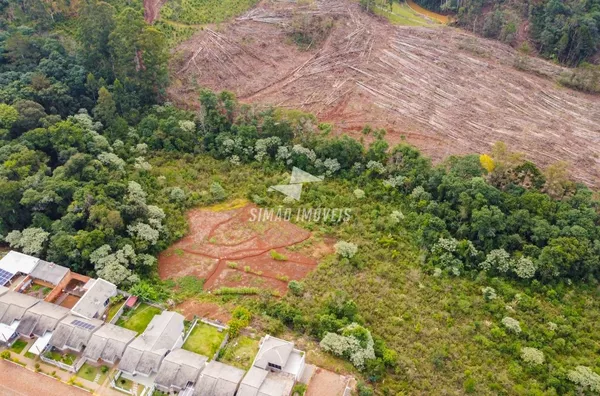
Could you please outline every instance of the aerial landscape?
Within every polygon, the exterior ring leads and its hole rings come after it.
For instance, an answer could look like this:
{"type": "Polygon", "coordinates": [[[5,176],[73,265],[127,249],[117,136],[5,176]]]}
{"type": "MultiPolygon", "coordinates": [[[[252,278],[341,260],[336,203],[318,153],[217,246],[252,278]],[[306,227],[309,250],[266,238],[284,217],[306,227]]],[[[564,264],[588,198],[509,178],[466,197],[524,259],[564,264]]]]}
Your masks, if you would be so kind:
{"type": "Polygon", "coordinates": [[[600,53],[600,0],[1,0],[0,5],[0,395],[348,396],[401,395],[600,395],[600,53]]]}

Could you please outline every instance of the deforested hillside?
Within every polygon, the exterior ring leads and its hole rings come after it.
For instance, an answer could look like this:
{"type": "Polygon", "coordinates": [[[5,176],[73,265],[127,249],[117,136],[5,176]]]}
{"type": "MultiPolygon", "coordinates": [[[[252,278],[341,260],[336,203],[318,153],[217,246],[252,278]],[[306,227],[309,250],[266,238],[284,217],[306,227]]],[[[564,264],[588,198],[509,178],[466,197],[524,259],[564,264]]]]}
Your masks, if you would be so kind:
{"type": "Polygon", "coordinates": [[[365,124],[388,130],[387,139],[393,143],[406,139],[437,160],[449,155],[488,151],[494,142],[503,141],[541,166],[547,166],[558,161],[567,161],[574,178],[589,185],[597,185],[600,174],[597,155],[600,149],[600,98],[561,87],[556,83],[570,70],[537,58],[527,56],[496,40],[486,40],[457,29],[444,27],[395,27],[382,18],[364,12],[359,4],[346,0],[303,2],[263,2],[233,22],[215,29],[205,28],[176,49],[171,63],[172,75],[170,95],[175,102],[187,105],[197,102],[195,86],[199,85],[218,90],[232,90],[243,102],[303,109],[315,113],[322,120],[334,122],[337,131],[358,134],[365,124]],[[300,19],[309,38],[306,44],[298,43],[293,32],[300,19]],[[326,23],[329,29],[316,29],[326,23]]]}

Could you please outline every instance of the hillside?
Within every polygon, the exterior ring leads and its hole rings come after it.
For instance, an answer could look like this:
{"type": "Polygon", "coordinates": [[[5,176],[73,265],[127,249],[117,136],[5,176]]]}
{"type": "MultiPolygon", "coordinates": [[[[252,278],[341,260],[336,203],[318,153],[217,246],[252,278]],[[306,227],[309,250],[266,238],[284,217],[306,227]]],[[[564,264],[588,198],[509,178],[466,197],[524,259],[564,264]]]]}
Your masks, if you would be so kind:
{"type": "Polygon", "coordinates": [[[321,120],[334,122],[338,133],[346,132],[356,136],[366,123],[376,128],[387,128],[387,140],[395,144],[405,139],[437,160],[456,154],[487,152],[495,141],[503,141],[542,167],[561,160],[569,162],[572,175],[581,182],[597,186],[600,179],[597,154],[600,149],[600,98],[559,87],[554,81],[565,69],[537,58],[524,56],[507,46],[496,41],[482,39],[454,28],[432,27],[396,27],[381,18],[365,14],[357,4],[347,0],[315,2],[316,7],[300,6],[286,2],[264,2],[230,24],[221,25],[219,32],[206,28],[176,48],[171,64],[172,81],[169,93],[174,102],[184,105],[197,104],[194,82],[212,89],[233,91],[243,102],[297,108],[315,113],[321,120]],[[334,24],[327,38],[307,51],[292,43],[285,31],[298,13],[332,19],[334,24]],[[517,69],[514,65],[537,72],[530,73],[517,69]]]}

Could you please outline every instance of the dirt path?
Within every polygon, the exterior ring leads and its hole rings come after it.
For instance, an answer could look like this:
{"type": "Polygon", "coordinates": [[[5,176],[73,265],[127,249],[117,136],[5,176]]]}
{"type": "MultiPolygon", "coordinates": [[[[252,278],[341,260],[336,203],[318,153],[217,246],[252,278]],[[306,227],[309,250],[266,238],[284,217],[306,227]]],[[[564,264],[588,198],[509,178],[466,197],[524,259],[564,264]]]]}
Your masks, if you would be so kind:
{"type": "Polygon", "coordinates": [[[62,396],[66,395],[79,396],[89,396],[90,394],[84,391],[62,383],[60,381],[49,378],[41,374],[34,373],[24,368],[0,359],[0,396],[33,396],[37,395],[52,396],[62,396]]]}
{"type": "Polygon", "coordinates": [[[435,20],[447,25],[450,20],[449,16],[442,15],[426,9],[422,7],[417,4],[412,0],[406,0],[407,5],[416,12],[423,15],[435,20]]]}
{"type": "Polygon", "coordinates": [[[182,56],[172,64],[173,75],[169,95],[173,101],[185,106],[198,105],[194,81],[213,90],[231,90],[243,101],[259,107],[274,106],[295,108],[316,114],[320,120],[334,123],[337,134],[345,133],[358,137],[365,124],[388,130],[386,138],[392,145],[407,140],[436,161],[455,154],[486,153],[496,141],[503,141],[513,150],[521,152],[542,168],[562,159],[571,164],[570,172],[576,180],[592,186],[600,186],[600,98],[560,87],[554,82],[566,69],[538,58],[526,57],[500,42],[480,38],[455,28],[398,27],[362,12],[358,4],[349,0],[314,0],[315,8],[306,12],[321,13],[335,19],[334,27],[327,40],[318,48],[303,52],[288,40],[282,25],[289,23],[292,15],[303,10],[294,2],[263,2],[233,23],[221,26],[220,31],[202,31],[176,49],[182,56]],[[523,62],[538,74],[524,72],[514,66],[523,62]]]}

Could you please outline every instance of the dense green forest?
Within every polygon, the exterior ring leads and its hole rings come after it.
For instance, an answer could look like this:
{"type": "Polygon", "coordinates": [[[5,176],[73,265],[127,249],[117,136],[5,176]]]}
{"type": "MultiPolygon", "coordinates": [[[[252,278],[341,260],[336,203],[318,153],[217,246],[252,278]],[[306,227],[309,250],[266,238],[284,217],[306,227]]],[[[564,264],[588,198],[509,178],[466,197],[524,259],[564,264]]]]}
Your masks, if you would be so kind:
{"type": "Polygon", "coordinates": [[[416,0],[420,4],[432,10],[451,12],[456,14],[458,24],[483,36],[498,39],[514,45],[519,41],[530,40],[540,54],[574,67],[584,61],[590,62],[597,59],[600,42],[600,0],[573,1],[553,0],[531,1],[527,0],[511,1],[483,0],[416,0]]]}
{"type": "Polygon", "coordinates": [[[259,205],[271,207],[283,204],[279,196],[267,192],[269,185],[285,183],[293,166],[327,177],[325,182],[306,190],[301,203],[283,203],[290,206],[351,207],[351,221],[307,224],[318,237],[331,237],[344,242],[305,281],[290,283],[290,294],[280,299],[267,292],[251,298],[203,295],[218,301],[235,301],[262,317],[271,332],[292,331],[321,343],[323,349],[350,361],[347,365],[369,385],[360,387],[360,395],[379,394],[443,393],[506,394],[586,394],[600,391],[598,281],[600,277],[600,233],[599,202],[593,191],[568,179],[564,163],[541,170],[499,142],[489,154],[449,158],[437,166],[408,144],[388,147],[382,130],[363,129],[368,144],[343,136],[334,138],[331,125],[319,123],[314,116],[297,111],[270,109],[262,111],[238,103],[233,94],[198,91],[202,109],[191,113],[164,102],[167,55],[164,34],[144,22],[140,10],[93,1],[82,5],[73,34],[66,36],[52,29],[66,21],[70,11],[44,8],[48,3],[6,2],[0,47],[0,237],[12,248],[53,261],[79,272],[96,275],[159,300],[173,298],[174,283],[159,281],[156,272],[156,255],[186,233],[184,210],[232,198],[246,198],[259,205]],[[360,341],[351,349],[344,346],[350,338],[360,341]]]}

